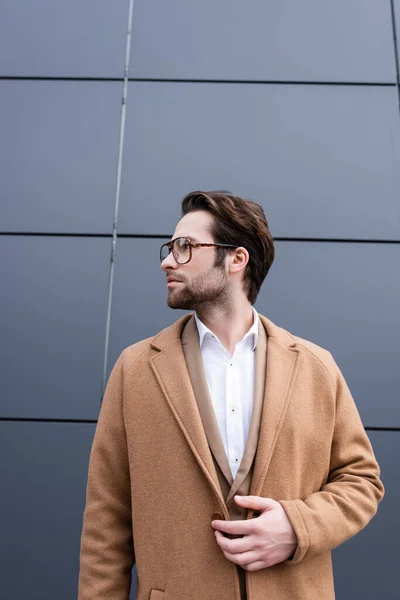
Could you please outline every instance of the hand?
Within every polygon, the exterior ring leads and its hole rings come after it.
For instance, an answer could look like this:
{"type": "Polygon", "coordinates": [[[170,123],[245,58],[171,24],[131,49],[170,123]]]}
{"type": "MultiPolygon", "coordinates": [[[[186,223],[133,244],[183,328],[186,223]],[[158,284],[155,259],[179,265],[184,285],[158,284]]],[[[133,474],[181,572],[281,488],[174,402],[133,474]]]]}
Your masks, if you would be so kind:
{"type": "Polygon", "coordinates": [[[280,503],[272,499],[255,496],[235,496],[234,500],[239,506],[252,509],[262,513],[257,517],[252,519],[237,521],[230,521],[214,520],[211,524],[214,529],[217,542],[227,559],[239,565],[247,571],[255,571],[282,562],[290,557],[294,552],[297,546],[297,539],[293,529],[284,509],[280,503]],[[235,535],[245,536],[237,539],[230,539],[224,536],[222,532],[235,535]]]}

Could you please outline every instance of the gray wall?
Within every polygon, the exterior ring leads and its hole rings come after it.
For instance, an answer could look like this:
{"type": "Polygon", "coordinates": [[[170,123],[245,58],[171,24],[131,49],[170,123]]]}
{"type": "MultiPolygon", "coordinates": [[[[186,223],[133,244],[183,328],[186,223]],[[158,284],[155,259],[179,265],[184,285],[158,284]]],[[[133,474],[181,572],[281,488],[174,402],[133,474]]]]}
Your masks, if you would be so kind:
{"type": "Polygon", "coordinates": [[[397,599],[400,484],[395,462],[400,452],[399,352],[400,170],[399,80],[396,71],[395,24],[400,37],[400,0],[273,1],[205,0],[134,0],[124,147],[111,304],[108,297],[115,205],[129,1],[3,0],[0,9],[0,184],[2,208],[0,226],[0,329],[0,368],[2,387],[0,402],[1,495],[0,526],[1,597],[13,600],[70,600],[76,596],[80,537],[89,453],[101,400],[103,382],[123,348],[171,323],[178,316],[165,306],[165,289],[158,262],[158,245],[173,232],[181,198],[192,189],[229,189],[263,204],[276,240],[277,259],[257,301],[257,309],[282,326],[329,349],[347,378],[381,466],[387,493],[376,518],[364,531],[333,553],[338,600],[397,599]],[[106,340],[106,320],[110,309],[111,327],[106,340]],[[104,348],[109,349],[104,373],[104,348]]]}

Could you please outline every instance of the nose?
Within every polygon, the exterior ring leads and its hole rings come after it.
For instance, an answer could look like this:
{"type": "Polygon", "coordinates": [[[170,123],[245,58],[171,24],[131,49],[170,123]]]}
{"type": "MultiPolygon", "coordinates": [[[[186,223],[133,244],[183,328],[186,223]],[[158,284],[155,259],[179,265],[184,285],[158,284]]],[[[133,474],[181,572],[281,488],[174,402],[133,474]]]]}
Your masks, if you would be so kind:
{"type": "Polygon", "coordinates": [[[163,271],[167,271],[169,269],[176,269],[178,268],[178,264],[175,259],[172,252],[170,252],[166,258],[161,262],[161,268],[163,271]]]}

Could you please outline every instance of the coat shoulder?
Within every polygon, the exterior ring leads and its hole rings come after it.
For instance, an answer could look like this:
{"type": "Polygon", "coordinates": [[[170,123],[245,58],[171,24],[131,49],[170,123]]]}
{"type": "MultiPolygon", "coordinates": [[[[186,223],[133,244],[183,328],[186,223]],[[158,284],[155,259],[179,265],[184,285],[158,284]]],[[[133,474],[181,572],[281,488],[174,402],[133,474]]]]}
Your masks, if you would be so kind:
{"type": "Polygon", "coordinates": [[[331,353],[326,349],[310,341],[295,335],[290,334],[292,338],[293,338],[297,345],[304,348],[316,358],[325,364],[332,362],[333,360],[331,353]]]}
{"type": "Polygon", "coordinates": [[[151,336],[151,337],[141,340],[123,349],[118,358],[117,363],[120,363],[124,372],[127,373],[135,363],[139,361],[143,357],[147,357],[148,353],[151,349],[151,344],[156,336],[151,336]]]}
{"type": "Polygon", "coordinates": [[[311,359],[318,362],[328,373],[331,379],[333,384],[334,384],[336,377],[337,366],[333,357],[331,353],[326,349],[310,341],[300,337],[290,334],[294,340],[297,346],[308,354],[311,359]]]}
{"type": "Polygon", "coordinates": [[[295,335],[292,333],[280,327],[279,326],[281,340],[286,339],[286,342],[295,347],[310,361],[324,370],[328,375],[334,386],[335,384],[338,368],[336,363],[331,353],[326,349],[308,340],[295,335]]]}

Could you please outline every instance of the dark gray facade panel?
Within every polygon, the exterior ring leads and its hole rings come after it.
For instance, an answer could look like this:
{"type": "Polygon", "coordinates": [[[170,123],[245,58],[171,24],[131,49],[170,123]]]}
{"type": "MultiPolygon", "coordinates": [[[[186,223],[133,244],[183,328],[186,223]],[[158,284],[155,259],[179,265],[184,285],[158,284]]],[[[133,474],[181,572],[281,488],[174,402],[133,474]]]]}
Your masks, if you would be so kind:
{"type": "Polygon", "coordinates": [[[117,82],[39,81],[18,81],[2,80],[0,84],[0,94],[2,106],[0,113],[0,127],[2,143],[0,170],[2,189],[2,213],[0,231],[111,233],[114,213],[117,168],[122,84],[117,82]]]}
{"type": "MultiPolygon", "coordinates": [[[[398,357],[400,287],[393,276],[400,261],[400,245],[276,242],[276,260],[261,290],[256,306],[258,311],[295,335],[305,338],[329,350],[345,376],[366,426],[400,426],[400,408],[396,400],[400,383],[398,357]]],[[[159,269],[158,250],[163,240],[139,239],[119,239],[117,245],[108,369],[109,373],[119,354],[126,346],[155,334],[182,315],[184,311],[172,311],[165,303],[165,276],[159,269]]]]}
{"type": "Polygon", "coordinates": [[[1,597],[5,599],[20,600],[27,598],[31,600],[71,600],[77,597],[80,542],[89,457],[95,426],[91,424],[0,422],[0,455],[7,458],[0,461],[0,476],[3,489],[0,514],[1,532],[0,552],[1,568],[1,597]]]}
{"type": "Polygon", "coordinates": [[[85,0],[78,2],[66,2],[51,0],[21,1],[3,0],[0,9],[0,76],[83,77],[123,77],[124,69],[126,34],[128,19],[128,0],[118,0],[111,3],[105,0],[85,0]]]}
{"type": "Polygon", "coordinates": [[[386,493],[376,515],[367,527],[356,536],[334,551],[333,555],[336,595],[337,600],[362,600],[366,599],[397,600],[399,595],[398,582],[398,537],[399,525],[398,508],[400,504],[400,480],[398,474],[398,458],[400,451],[400,432],[368,432],[378,461],[381,467],[381,475],[386,489],[386,493]]]}
{"type": "Polygon", "coordinates": [[[340,0],[333,3],[319,2],[315,0],[276,2],[252,1],[250,6],[237,0],[204,0],[194,5],[184,0],[142,0],[135,2],[131,59],[131,76],[159,78],[262,80],[395,82],[395,72],[389,1],[381,2],[366,2],[362,0],[340,0]]]}
{"type": "Polygon", "coordinates": [[[0,405],[0,417],[43,418],[96,419],[100,408],[111,243],[110,239],[0,236],[0,281],[6,282],[0,295],[0,338],[4,341],[0,346],[0,367],[2,386],[0,405]]]}
{"type": "Polygon", "coordinates": [[[109,375],[114,364],[124,348],[138,341],[152,336],[165,327],[171,324],[187,311],[171,310],[166,304],[166,275],[160,268],[159,255],[159,249],[162,243],[169,240],[147,239],[118,239],[116,247],[116,261],[114,278],[108,363],[107,375],[109,375]]]}
{"type": "Polygon", "coordinates": [[[132,82],[130,86],[118,229],[120,233],[172,234],[180,209],[180,199],[192,189],[226,189],[263,204],[273,236],[364,239],[400,239],[400,127],[397,88],[332,86],[269,85],[132,82]]]}
{"type": "Polygon", "coordinates": [[[137,586],[137,575],[136,566],[135,566],[132,571],[132,580],[131,589],[130,593],[129,600],[136,600],[137,586]]]}

